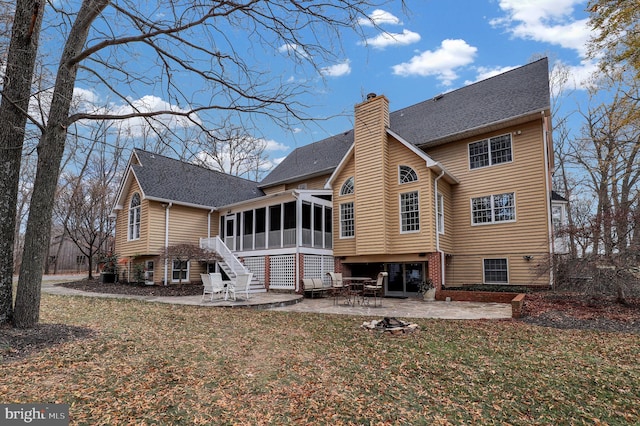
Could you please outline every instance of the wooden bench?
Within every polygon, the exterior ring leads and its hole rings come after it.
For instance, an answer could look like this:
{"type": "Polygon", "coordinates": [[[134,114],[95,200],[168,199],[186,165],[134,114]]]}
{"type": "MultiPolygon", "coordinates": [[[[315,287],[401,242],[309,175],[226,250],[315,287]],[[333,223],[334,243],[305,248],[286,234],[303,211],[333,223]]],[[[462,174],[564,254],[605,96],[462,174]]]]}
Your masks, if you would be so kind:
{"type": "Polygon", "coordinates": [[[306,293],[311,293],[311,298],[313,298],[316,293],[322,294],[328,291],[328,287],[325,287],[322,279],[318,278],[305,278],[301,281],[303,281],[303,291],[306,293]]]}

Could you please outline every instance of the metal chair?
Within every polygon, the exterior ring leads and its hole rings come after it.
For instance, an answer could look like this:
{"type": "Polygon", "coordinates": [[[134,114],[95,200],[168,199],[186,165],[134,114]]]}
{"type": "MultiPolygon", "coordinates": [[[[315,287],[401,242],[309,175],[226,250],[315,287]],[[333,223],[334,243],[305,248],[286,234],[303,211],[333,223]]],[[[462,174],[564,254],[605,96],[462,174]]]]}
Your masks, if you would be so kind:
{"type": "Polygon", "coordinates": [[[327,275],[329,275],[331,280],[331,285],[328,290],[329,290],[329,295],[334,298],[334,305],[338,303],[338,299],[342,296],[347,297],[347,293],[348,287],[344,285],[342,273],[332,272],[327,272],[327,275]]]}
{"type": "MultiPolygon", "coordinates": [[[[374,306],[377,306],[378,295],[382,296],[383,290],[384,278],[388,276],[388,272],[380,272],[377,277],[375,283],[365,284],[363,290],[363,297],[366,304],[369,305],[369,299],[366,297],[373,295],[374,299],[374,306]]],[[[382,306],[382,299],[380,296],[380,306],[382,306]]]]}

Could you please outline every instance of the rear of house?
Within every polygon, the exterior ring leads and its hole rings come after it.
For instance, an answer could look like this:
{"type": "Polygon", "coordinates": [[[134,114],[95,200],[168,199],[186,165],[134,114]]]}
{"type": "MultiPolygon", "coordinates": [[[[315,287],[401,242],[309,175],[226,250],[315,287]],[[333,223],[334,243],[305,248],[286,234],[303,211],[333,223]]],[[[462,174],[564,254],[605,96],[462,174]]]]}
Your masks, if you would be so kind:
{"type": "Polygon", "coordinates": [[[540,274],[538,266],[553,250],[551,218],[551,187],[552,153],[547,59],[543,59],[513,70],[391,113],[387,96],[372,94],[355,108],[354,129],[309,145],[297,148],[259,184],[136,150],[120,192],[117,211],[116,251],[151,272],[152,281],[169,283],[181,278],[193,282],[203,272],[219,266],[202,260],[183,265],[162,262],[158,256],[167,245],[188,242],[219,251],[228,251],[254,273],[263,289],[300,291],[302,278],[326,278],[326,272],[340,271],[349,276],[375,276],[380,270],[389,272],[385,285],[385,295],[406,297],[416,293],[420,283],[429,279],[438,287],[489,284],[548,286],[550,274],[540,274]]]}

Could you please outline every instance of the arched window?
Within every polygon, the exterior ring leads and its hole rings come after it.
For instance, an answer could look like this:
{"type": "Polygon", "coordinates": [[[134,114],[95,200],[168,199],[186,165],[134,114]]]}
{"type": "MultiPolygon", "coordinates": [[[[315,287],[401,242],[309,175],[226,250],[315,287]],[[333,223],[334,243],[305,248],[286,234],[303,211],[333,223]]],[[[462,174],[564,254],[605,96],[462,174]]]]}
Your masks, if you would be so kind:
{"type": "Polygon", "coordinates": [[[340,195],[354,194],[354,179],[355,178],[351,177],[346,180],[342,186],[340,191],[340,195]]]}
{"type": "Polygon", "coordinates": [[[400,167],[399,165],[399,183],[402,184],[417,181],[418,179],[417,175],[413,168],[410,167],[405,165],[401,165],[400,167]]]}
{"type": "Polygon", "coordinates": [[[139,193],[134,193],[131,200],[129,210],[128,240],[135,240],[140,238],[141,202],[139,193]]]}

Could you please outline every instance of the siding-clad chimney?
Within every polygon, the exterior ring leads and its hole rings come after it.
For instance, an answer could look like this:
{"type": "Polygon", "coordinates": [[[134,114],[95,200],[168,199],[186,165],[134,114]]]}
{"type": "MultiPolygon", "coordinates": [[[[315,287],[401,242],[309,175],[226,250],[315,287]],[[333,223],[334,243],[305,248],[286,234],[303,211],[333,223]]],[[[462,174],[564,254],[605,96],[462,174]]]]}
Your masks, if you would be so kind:
{"type": "Polygon", "coordinates": [[[357,255],[376,254],[387,253],[386,239],[386,205],[388,205],[388,183],[386,182],[384,170],[388,157],[387,134],[386,130],[389,125],[389,103],[386,97],[369,94],[367,100],[355,106],[354,140],[355,166],[355,181],[356,251],[357,255]]]}

